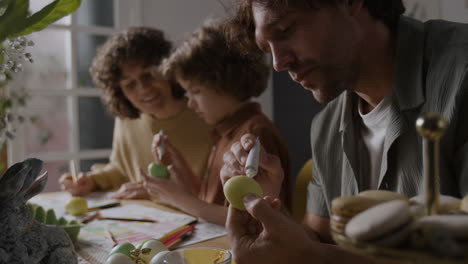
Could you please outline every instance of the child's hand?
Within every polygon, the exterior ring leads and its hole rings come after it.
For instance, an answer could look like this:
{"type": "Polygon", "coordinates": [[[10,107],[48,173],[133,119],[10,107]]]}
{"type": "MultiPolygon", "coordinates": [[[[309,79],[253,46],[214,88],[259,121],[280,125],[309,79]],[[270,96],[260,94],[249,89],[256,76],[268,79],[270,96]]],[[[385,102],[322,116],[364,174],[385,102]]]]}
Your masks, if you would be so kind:
{"type": "Polygon", "coordinates": [[[150,177],[142,170],[140,170],[141,175],[144,182],[144,187],[149,195],[149,196],[154,198],[166,204],[170,205],[174,207],[180,208],[181,204],[182,198],[187,195],[191,195],[189,190],[186,188],[189,186],[184,186],[182,182],[177,182],[177,174],[178,174],[172,166],[169,166],[168,169],[171,175],[170,179],[162,179],[158,178],[150,177]]]}
{"type": "Polygon", "coordinates": [[[168,139],[166,134],[161,137],[158,133],[153,137],[152,150],[154,159],[157,164],[159,162],[167,166],[172,166],[178,173],[171,174],[171,178],[177,183],[179,182],[183,184],[183,187],[188,187],[193,194],[198,194],[200,186],[200,182],[199,181],[184,158],[180,153],[171,143],[168,139]],[[157,148],[161,143],[161,141],[164,141],[164,153],[163,157],[161,161],[157,158],[157,148]]]}

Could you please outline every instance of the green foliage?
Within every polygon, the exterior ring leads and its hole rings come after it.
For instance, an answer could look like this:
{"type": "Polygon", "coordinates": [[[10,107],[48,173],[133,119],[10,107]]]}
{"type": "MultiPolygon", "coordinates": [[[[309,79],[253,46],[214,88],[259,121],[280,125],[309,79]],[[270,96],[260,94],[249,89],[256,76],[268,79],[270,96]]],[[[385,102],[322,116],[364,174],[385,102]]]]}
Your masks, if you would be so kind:
{"type": "Polygon", "coordinates": [[[28,15],[28,11],[29,1],[27,0],[6,0],[5,3],[2,3],[2,8],[6,8],[5,12],[0,18],[0,42],[3,42],[6,38],[11,36],[16,33],[24,29],[26,24],[25,21],[28,15]]]}
{"type": "Polygon", "coordinates": [[[0,42],[3,42],[7,38],[25,35],[41,30],[57,20],[75,11],[81,5],[81,0],[56,0],[44,7],[39,11],[31,15],[28,13],[29,5],[29,0],[2,0],[2,8],[6,8],[5,13],[0,16],[0,42]]]}
{"type": "Polygon", "coordinates": [[[42,30],[50,24],[67,15],[75,11],[81,4],[81,0],[56,0],[45,7],[36,13],[26,19],[26,27],[20,32],[16,35],[26,35],[38,31],[42,30]]]}
{"type": "MultiPolygon", "coordinates": [[[[24,47],[34,45],[26,41],[22,36],[41,30],[57,20],[75,11],[81,5],[81,0],[56,0],[44,7],[36,13],[30,14],[29,9],[29,0],[0,0],[0,148],[4,145],[7,139],[13,139],[15,130],[8,124],[14,120],[21,122],[25,120],[25,116],[12,114],[11,109],[18,107],[24,107],[28,98],[25,90],[8,92],[8,82],[12,80],[11,73],[21,70],[20,63],[16,62],[18,54],[27,58],[32,62],[30,53],[24,53],[24,47]],[[11,64],[14,65],[13,69],[11,64]]],[[[0,162],[0,167],[5,165],[0,162]]]]}

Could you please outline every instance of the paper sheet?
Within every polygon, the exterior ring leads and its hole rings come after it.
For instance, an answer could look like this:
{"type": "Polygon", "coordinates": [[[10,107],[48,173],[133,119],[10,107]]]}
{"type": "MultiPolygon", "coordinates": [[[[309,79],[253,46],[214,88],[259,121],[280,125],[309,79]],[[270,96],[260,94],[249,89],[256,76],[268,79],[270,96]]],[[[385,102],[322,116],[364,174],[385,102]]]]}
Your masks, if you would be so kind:
{"type": "Polygon", "coordinates": [[[173,230],[196,220],[196,218],[188,215],[176,213],[171,213],[154,208],[138,205],[125,205],[123,206],[100,210],[100,215],[106,217],[131,218],[149,218],[159,221],[156,223],[136,222],[126,221],[99,220],[93,221],[81,229],[79,239],[95,245],[106,250],[111,250],[112,241],[106,235],[106,230],[110,231],[119,243],[127,242],[137,244],[145,239],[154,238],[158,238],[173,230]]]}
{"type": "MultiPolygon", "coordinates": [[[[82,228],[75,246],[77,252],[79,256],[79,263],[85,264],[104,263],[112,246],[112,242],[106,234],[106,229],[110,230],[119,243],[125,242],[129,242],[135,245],[148,238],[158,238],[171,231],[179,227],[191,222],[196,219],[191,216],[179,213],[171,213],[154,208],[134,204],[105,209],[100,210],[100,214],[107,217],[134,218],[149,218],[159,221],[156,223],[134,222],[125,221],[97,220],[92,221],[82,228]]],[[[191,237],[176,246],[180,247],[189,245],[221,236],[226,235],[225,227],[202,221],[200,221],[196,224],[195,231],[191,237]]],[[[58,193],[52,197],[50,195],[46,198],[39,196],[32,198],[30,202],[38,204],[42,206],[46,209],[52,208],[56,213],[57,217],[63,216],[68,219],[75,219],[75,217],[65,214],[64,205],[71,197],[69,193],[58,193]]],[[[98,201],[100,202],[111,199],[109,193],[95,193],[90,196],[85,197],[88,201],[98,201]]]]}
{"type": "Polygon", "coordinates": [[[195,231],[192,236],[175,247],[177,248],[189,245],[208,240],[225,235],[227,234],[225,229],[224,226],[217,225],[212,223],[201,221],[200,221],[196,224],[195,229],[195,231]]]}

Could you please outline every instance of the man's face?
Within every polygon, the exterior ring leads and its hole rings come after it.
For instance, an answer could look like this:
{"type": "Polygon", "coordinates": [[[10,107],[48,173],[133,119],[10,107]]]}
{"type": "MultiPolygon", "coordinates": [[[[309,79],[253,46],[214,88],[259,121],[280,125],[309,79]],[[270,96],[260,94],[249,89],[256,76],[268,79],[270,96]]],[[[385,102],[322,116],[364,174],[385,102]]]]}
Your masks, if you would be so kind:
{"type": "Polygon", "coordinates": [[[254,2],[252,8],[255,25],[255,38],[258,46],[264,51],[273,55],[273,66],[276,71],[282,71],[287,70],[293,80],[299,83],[306,89],[311,91],[318,102],[326,103],[334,99],[346,89],[351,89],[357,78],[359,69],[358,64],[358,49],[360,45],[359,35],[356,30],[356,23],[346,11],[344,6],[335,7],[323,6],[317,9],[303,9],[273,10],[265,7],[260,3],[254,2]]]}

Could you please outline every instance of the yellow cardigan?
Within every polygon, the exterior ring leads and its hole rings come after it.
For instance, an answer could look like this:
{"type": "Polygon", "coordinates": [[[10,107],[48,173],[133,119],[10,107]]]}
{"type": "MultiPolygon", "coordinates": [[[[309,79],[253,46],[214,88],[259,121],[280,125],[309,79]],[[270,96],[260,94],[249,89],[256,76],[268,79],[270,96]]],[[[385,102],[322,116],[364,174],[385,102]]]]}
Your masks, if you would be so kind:
{"type": "Polygon", "coordinates": [[[209,126],[192,111],[187,108],[176,116],[170,119],[164,120],[157,120],[146,114],[142,114],[139,119],[115,119],[113,143],[112,152],[109,163],[99,168],[93,168],[89,175],[101,190],[117,189],[124,183],[129,181],[134,182],[141,180],[138,168],[142,168],[145,172],[149,163],[153,161],[151,150],[152,136],[162,128],[172,144],[181,154],[185,159],[195,174],[201,179],[205,172],[208,157],[212,147],[211,132],[209,126]]]}

